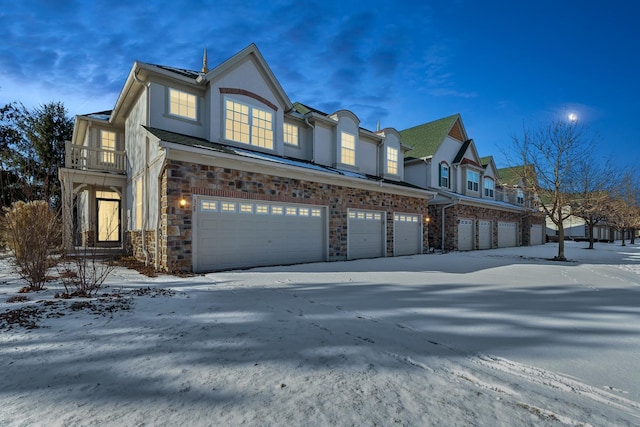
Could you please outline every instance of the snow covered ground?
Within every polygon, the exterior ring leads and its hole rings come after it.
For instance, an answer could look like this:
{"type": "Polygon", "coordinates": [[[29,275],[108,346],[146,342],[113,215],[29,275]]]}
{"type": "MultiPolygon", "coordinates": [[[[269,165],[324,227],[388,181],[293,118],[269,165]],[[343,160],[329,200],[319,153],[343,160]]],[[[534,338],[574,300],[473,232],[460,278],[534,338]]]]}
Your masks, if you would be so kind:
{"type": "Polygon", "coordinates": [[[547,261],[556,253],[556,245],[278,267],[217,273],[185,278],[164,275],[153,279],[120,267],[108,278],[107,298],[62,300],[52,297],[63,289],[53,281],[46,291],[28,295],[28,302],[7,302],[23,286],[6,259],[0,259],[0,315],[8,310],[37,310],[37,328],[31,329],[0,321],[0,425],[190,425],[409,425],[413,426],[640,425],[640,246],[598,243],[592,252],[582,243],[567,243],[567,263],[547,261]]]}

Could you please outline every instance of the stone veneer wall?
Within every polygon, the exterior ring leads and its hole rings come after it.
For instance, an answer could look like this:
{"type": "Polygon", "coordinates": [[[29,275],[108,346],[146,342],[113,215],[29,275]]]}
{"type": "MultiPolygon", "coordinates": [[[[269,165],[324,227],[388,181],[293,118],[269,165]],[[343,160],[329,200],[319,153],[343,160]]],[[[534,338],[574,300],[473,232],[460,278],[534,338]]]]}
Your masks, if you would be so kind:
{"type": "MultiPolygon", "coordinates": [[[[393,212],[399,212],[426,215],[427,199],[416,198],[360,189],[344,186],[339,186],[257,173],[177,161],[169,161],[162,177],[162,227],[160,239],[161,254],[161,268],[168,270],[192,270],[192,196],[200,195],[305,204],[312,204],[328,206],[329,226],[329,260],[345,260],[347,255],[347,208],[354,208],[376,210],[386,212],[387,230],[387,255],[393,255],[393,212]],[[179,207],[179,201],[183,196],[189,203],[185,208],[179,207]]],[[[423,235],[423,248],[426,248],[426,226],[423,235]]]]}
{"type": "MultiPolygon", "coordinates": [[[[128,231],[126,236],[125,251],[126,254],[132,256],[141,261],[145,261],[146,257],[142,247],[142,231],[128,231]]],[[[145,246],[149,257],[148,261],[152,266],[155,260],[155,229],[150,231],[145,231],[144,236],[146,241],[145,246]]]]}
{"type": "MultiPolygon", "coordinates": [[[[483,220],[489,220],[493,222],[493,248],[497,247],[498,237],[498,232],[497,223],[501,221],[518,223],[518,241],[520,245],[529,245],[531,240],[530,231],[532,224],[537,224],[544,225],[544,217],[536,213],[522,213],[458,204],[445,209],[445,251],[457,250],[458,238],[458,219],[471,219],[475,220],[476,231],[475,234],[475,248],[479,247],[478,221],[483,220]]],[[[432,246],[438,249],[442,249],[442,206],[433,205],[429,207],[429,215],[431,219],[429,227],[429,236],[432,246]]]]}

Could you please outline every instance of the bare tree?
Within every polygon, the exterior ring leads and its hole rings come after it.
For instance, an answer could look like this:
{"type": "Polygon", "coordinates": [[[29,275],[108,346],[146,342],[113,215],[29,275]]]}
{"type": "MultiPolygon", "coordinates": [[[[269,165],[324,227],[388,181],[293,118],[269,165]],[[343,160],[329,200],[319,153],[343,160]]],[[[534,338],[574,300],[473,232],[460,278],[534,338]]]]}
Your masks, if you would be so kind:
{"type": "Polygon", "coordinates": [[[576,168],[591,155],[593,142],[583,126],[578,125],[576,121],[553,121],[547,125],[533,130],[525,128],[522,136],[513,136],[513,146],[520,162],[528,167],[519,168],[523,173],[522,179],[527,189],[537,195],[539,205],[548,217],[558,227],[558,252],[554,259],[562,261],[566,260],[564,248],[564,232],[563,221],[571,215],[570,205],[573,191],[576,187],[576,168]]]}
{"type": "Polygon", "coordinates": [[[615,187],[612,192],[611,200],[609,203],[609,212],[608,217],[610,224],[621,232],[622,236],[622,246],[625,246],[625,233],[630,232],[630,237],[631,243],[634,243],[635,232],[640,226],[640,182],[630,169],[623,176],[615,187]]]}
{"type": "Polygon", "coordinates": [[[594,231],[595,225],[606,221],[609,210],[608,200],[613,183],[617,181],[614,176],[616,169],[611,166],[611,162],[608,161],[603,164],[598,164],[596,159],[581,159],[576,163],[575,174],[575,185],[572,196],[569,201],[571,213],[575,216],[583,219],[589,230],[589,245],[588,249],[594,249],[594,231]]]}

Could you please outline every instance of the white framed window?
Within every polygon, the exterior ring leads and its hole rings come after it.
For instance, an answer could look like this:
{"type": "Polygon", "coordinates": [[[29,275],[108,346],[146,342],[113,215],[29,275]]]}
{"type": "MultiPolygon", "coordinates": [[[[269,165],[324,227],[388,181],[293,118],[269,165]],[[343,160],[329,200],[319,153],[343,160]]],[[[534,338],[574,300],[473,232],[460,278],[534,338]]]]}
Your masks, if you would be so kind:
{"type": "Polygon", "coordinates": [[[249,214],[253,213],[253,204],[249,203],[240,203],[239,205],[239,209],[240,213],[249,213],[249,214]]]}
{"type": "Polygon", "coordinates": [[[208,201],[205,200],[201,201],[201,210],[204,211],[209,211],[216,212],[217,210],[217,202],[215,201],[208,201]]]}
{"type": "Polygon", "coordinates": [[[484,181],[484,196],[486,197],[493,198],[494,196],[494,180],[490,178],[485,178],[484,181]]]}
{"type": "Polygon", "coordinates": [[[349,211],[348,214],[348,218],[353,219],[357,218],[356,217],[356,213],[352,211],[349,211]]]}
{"type": "Polygon", "coordinates": [[[467,171],[467,190],[472,191],[478,192],[479,190],[479,173],[475,171],[467,171]]]}
{"type": "Polygon", "coordinates": [[[271,209],[271,214],[274,215],[282,215],[284,211],[282,206],[272,206],[271,209]]]}
{"type": "Polygon", "coordinates": [[[252,105],[242,103],[231,99],[225,99],[225,139],[267,149],[273,149],[273,112],[265,110],[252,105]]]}
{"type": "Polygon", "coordinates": [[[365,219],[366,217],[364,212],[357,212],[357,218],[360,219],[365,219]]]}
{"type": "Polygon", "coordinates": [[[255,209],[256,214],[268,214],[269,212],[269,207],[268,205],[260,204],[256,204],[255,209]]]}
{"type": "Polygon", "coordinates": [[[100,130],[100,146],[101,152],[100,157],[102,163],[111,164],[115,163],[116,135],[116,133],[111,131],[100,130]]]}
{"type": "Polygon", "coordinates": [[[391,147],[387,147],[387,151],[386,172],[389,174],[398,175],[398,149],[391,147]]]}
{"type": "Polygon", "coordinates": [[[518,188],[516,191],[516,202],[519,204],[524,204],[524,193],[522,189],[518,188]]]}
{"type": "Polygon", "coordinates": [[[355,147],[355,136],[349,133],[345,132],[341,132],[341,142],[340,159],[340,163],[351,166],[355,166],[355,158],[356,154],[355,147]]]}
{"type": "Polygon", "coordinates": [[[373,219],[376,220],[380,220],[382,219],[382,215],[380,213],[377,213],[373,214],[373,219]]]}
{"type": "Polygon", "coordinates": [[[290,145],[298,147],[299,143],[298,126],[287,123],[284,123],[283,127],[284,137],[284,143],[290,145]]]}
{"type": "Polygon", "coordinates": [[[311,210],[311,216],[314,217],[320,217],[321,215],[321,210],[316,208],[312,209],[311,210]]]}
{"type": "Polygon", "coordinates": [[[299,208],[298,213],[299,216],[309,216],[309,208],[299,208]]]}
{"type": "Polygon", "coordinates": [[[449,166],[445,163],[441,163],[439,166],[439,183],[440,187],[450,188],[449,187],[449,166]]]}
{"type": "Polygon", "coordinates": [[[197,120],[197,98],[195,95],[173,88],[169,88],[169,102],[168,100],[169,108],[169,114],[172,115],[191,120],[197,120]]]}

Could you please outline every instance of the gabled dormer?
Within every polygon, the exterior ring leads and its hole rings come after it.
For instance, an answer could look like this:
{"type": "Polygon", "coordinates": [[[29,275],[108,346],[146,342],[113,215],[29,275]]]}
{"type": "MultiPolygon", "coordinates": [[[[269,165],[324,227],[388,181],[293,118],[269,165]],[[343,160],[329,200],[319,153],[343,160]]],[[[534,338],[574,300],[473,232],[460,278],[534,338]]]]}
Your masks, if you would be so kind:
{"type": "Polygon", "coordinates": [[[458,192],[458,185],[460,181],[459,172],[453,162],[468,138],[459,113],[451,116],[400,131],[403,143],[413,148],[405,154],[405,179],[416,185],[458,192]]]}
{"type": "Polygon", "coordinates": [[[482,177],[484,169],[480,162],[479,156],[473,140],[467,139],[462,145],[452,162],[456,175],[457,181],[459,184],[456,189],[458,193],[473,197],[481,197],[482,191],[482,177]]]}
{"type": "MultiPolygon", "coordinates": [[[[208,86],[208,104],[210,108],[210,123],[209,140],[222,143],[284,156],[285,130],[285,114],[291,110],[293,106],[291,102],[255,44],[251,45],[213,69],[197,77],[199,85],[208,86]]],[[[288,128],[287,138],[290,145],[295,144],[292,128],[288,128]]],[[[292,126],[297,124],[288,121],[292,126]]]]}
{"type": "Polygon", "coordinates": [[[488,156],[480,159],[480,163],[484,169],[482,180],[482,185],[483,189],[482,194],[482,198],[496,200],[497,176],[497,168],[494,160],[492,156],[488,156]]]}
{"type": "Polygon", "coordinates": [[[395,128],[385,128],[385,129],[375,132],[383,138],[382,142],[379,146],[378,156],[381,161],[379,165],[379,169],[382,177],[392,180],[404,180],[404,164],[403,160],[406,153],[412,148],[403,144],[400,133],[395,128]]]}
{"type": "Polygon", "coordinates": [[[502,201],[520,206],[533,207],[534,203],[535,195],[531,186],[527,186],[525,181],[536,182],[535,171],[531,165],[523,165],[512,167],[504,168],[497,170],[498,178],[498,185],[499,189],[497,197],[502,201]]]}

